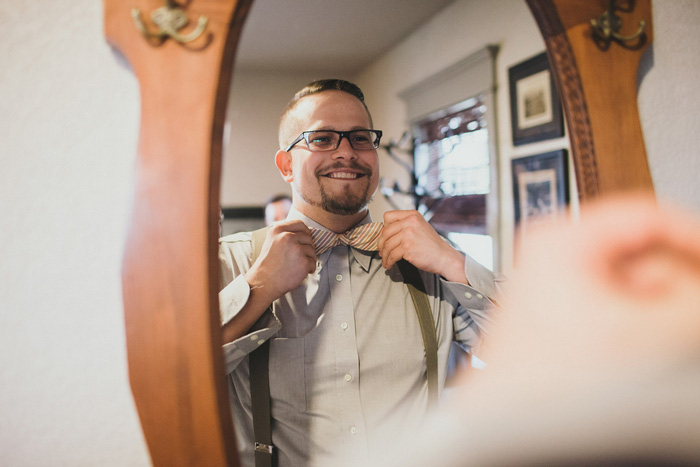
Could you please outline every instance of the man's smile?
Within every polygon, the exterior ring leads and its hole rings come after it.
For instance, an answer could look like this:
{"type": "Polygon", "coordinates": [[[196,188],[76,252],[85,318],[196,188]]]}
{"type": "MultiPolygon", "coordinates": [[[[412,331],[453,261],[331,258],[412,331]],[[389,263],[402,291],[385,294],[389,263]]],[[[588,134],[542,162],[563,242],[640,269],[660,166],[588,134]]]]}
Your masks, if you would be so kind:
{"type": "Polygon", "coordinates": [[[355,172],[343,171],[333,171],[322,176],[329,178],[336,179],[343,179],[348,180],[357,179],[366,175],[364,174],[355,172]]]}
{"type": "Polygon", "coordinates": [[[322,168],[317,171],[317,177],[322,177],[339,180],[355,180],[370,176],[372,172],[371,169],[364,167],[353,161],[348,164],[335,164],[322,168]]]}

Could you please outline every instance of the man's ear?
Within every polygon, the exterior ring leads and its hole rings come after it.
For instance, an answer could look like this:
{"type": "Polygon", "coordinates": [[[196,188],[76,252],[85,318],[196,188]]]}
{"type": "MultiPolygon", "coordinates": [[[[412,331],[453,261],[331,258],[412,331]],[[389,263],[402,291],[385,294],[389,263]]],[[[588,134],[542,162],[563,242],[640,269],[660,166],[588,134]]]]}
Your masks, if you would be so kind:
{"type": "Polygon", "coordinates": [[[290,153],[286,151],[280,150],[275,154],[275,164],[283,178],[286,182],[290,183],[294,180],[293,176],[292,165],[292,158],[290,153]]]}

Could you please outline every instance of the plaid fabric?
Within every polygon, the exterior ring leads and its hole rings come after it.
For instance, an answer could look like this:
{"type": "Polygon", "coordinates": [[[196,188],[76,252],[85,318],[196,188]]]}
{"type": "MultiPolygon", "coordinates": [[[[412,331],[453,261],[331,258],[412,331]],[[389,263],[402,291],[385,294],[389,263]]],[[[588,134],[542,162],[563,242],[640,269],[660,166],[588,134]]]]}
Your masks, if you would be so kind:
{"type": "Polygon", "coordinates": [[[342,234],[337,234],[331,231],[316,229],[311,229],[317,256],[321,254],[329,249],[341,244],[348,245],[360,250],[371,251],[376,251],[378,240],[383,228],[383,223],[369,223],[357,227],[342,234]]]}

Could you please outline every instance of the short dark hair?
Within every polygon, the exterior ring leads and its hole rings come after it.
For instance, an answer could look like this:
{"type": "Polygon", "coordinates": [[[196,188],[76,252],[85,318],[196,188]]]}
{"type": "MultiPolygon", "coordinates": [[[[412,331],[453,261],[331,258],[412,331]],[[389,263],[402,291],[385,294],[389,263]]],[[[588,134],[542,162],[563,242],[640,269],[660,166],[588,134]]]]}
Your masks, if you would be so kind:
{"type": "Polygon", "coordinates": [[[361,89],[355,84],[345,80],[339,79],[321,79],[310,83],[296,93],[286,106],[280,118],[279,132],[280,144],[281,147],[289,143],[286,139],[294,137],[282,135],[283,127],[290,112],[295,108],[299,101],[305,97],[327,91],[342,91],[351,95],[360,101],[367,112],[371,127],[372,125],[372,118],[364,99],[364,95],[361,89]]]}
{"type": "Polygon", "coordinates": [[[321,80],[313,81],[296,93],[292,100],[288,104],[287,108],[293,107],[297,101],[304,97],[325,91],[334,90],[339,90],[351,94],[364,104],[364,95],[361,89],[355,84],[345,80],[339,79],[323,79],[321,80]]]}
{"type": "Polygon", "coordinates": [[[266,201],[265,206],[269,205],[270,204],[284,200],[287,200],[292,201],[292,199],[289,195],[281,193],[272,196],[266,201]]]}

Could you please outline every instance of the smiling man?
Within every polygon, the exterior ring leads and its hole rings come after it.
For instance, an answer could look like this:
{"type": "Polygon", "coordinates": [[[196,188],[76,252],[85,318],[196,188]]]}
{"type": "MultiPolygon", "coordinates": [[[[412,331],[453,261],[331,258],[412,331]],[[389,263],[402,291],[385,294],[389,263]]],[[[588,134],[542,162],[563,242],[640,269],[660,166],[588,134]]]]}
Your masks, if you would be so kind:
{"type": "Polygon", "coordinates": [[[382,447],[375,442],[391,432],[420,423],[445,383],[450,342],[456,341],[468,352],[476,351],[495,311],[490,299],[498,286],[492,274],[470,258],[448,245],[416,211],[388,211],[382,223],[372,223],[367,206],[379,184],[377,151],[382,131],[375,130],[360,88],[344,80],[322,80],[310,84],[296,94],[282,115],[275,163],[281,175],[293,188],[293,205],[286,220],[272,225],[263,237],[244,232],[220,239],[221,289],[220,296],[224,341],[224,350],[232,408],[243,465],[272,461],[281,466],[318,464],[347,448],[367,457],[382,447]],[[251,388],[251,374],[261,369],[269,377],[270,407],[271,442],[258,440],[259,417],[254,423],[252,414],[260,407],[251,401],[259,392],[255,383],[251,388]],[[414,305],[415,296],[406,283],[414,270],[427,301],[425,307],[414,305]],[[422,328],[419,308],[425,308],[436,349],[430,351],[422,328]],[[436,354],[435,384],[430,385],[430,355],[436,354]],[[259,364],[260,348],[270,353],[259,364]],[[260,247],[252,245],[259,237],[260,247]]]}

